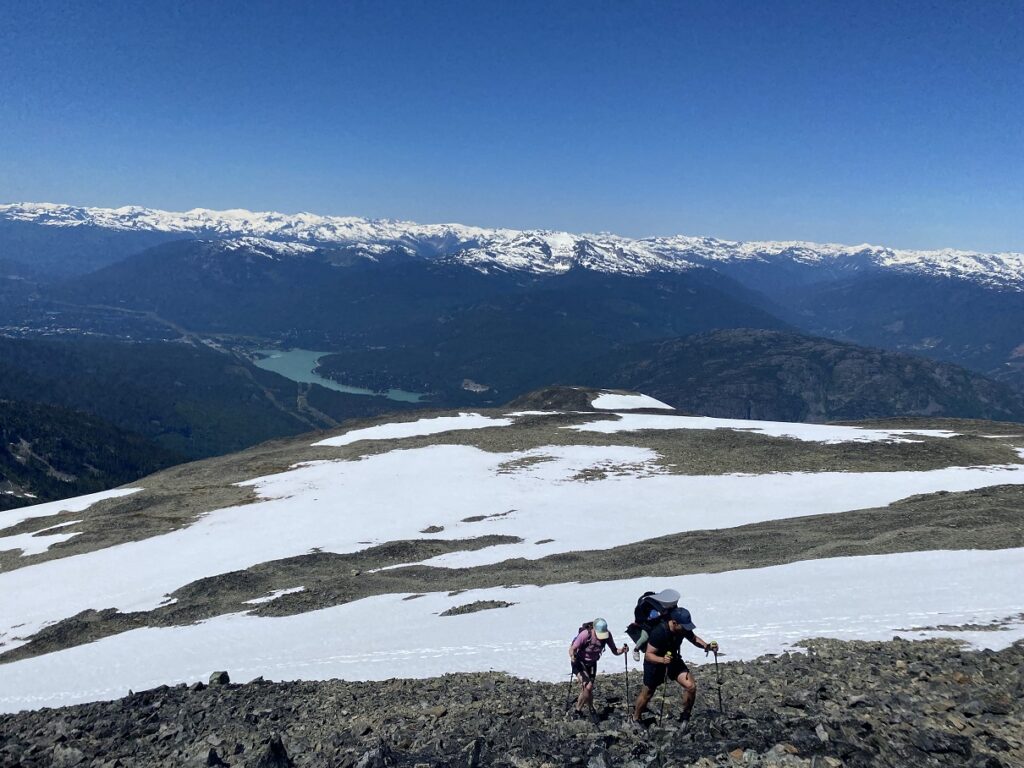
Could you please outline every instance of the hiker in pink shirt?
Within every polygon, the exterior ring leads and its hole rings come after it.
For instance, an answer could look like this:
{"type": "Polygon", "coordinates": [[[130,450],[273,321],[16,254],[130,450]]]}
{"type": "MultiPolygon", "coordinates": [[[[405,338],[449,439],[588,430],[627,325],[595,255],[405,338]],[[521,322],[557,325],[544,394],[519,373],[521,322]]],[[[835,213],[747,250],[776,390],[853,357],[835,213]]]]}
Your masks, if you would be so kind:
{"type": "Polygon", "coordinates": [[[594,682],[596,675],[597,663],[606,645],[610,647],[615,655],[622,655],[628,651],[628,646],[617,647],[604,619],[599,617],[594,622],[583,625],[569,648],[569,655],[573,673],[578,674],[581,684],[581,690],[575,706],[576,715],[581,715],[588,710],[593,711],[592,703],[594,682]]]}

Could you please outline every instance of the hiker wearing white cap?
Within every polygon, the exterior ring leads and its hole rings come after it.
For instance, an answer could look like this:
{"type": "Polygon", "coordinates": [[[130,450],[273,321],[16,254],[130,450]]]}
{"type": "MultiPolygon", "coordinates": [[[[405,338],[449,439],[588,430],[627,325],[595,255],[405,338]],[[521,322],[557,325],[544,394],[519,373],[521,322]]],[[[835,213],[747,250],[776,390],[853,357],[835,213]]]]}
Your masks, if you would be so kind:
{"type": "Polygon", "coordinates": [[[588,710],[592,710],[593,687],[596,676],[597,663],[606,646],[610,647],[615,655],[626,654],[629,646],[617,647],[604,618],[598,618],[581,626],[569,649],[569,656],[573,672],[580,677],[581,689],[575,707],[576,714],[582,714],[588,710]]]}
{"type": "Polygon", "coordinates": [[[685,639],[695,646],[707,652],[718,652],[718,642],[707,642],[693,633],[695,628],[689,611],[682,607],[676,607],[669,612],[667,618],[651,632],[644,658],[644,685],[636,701],[633,716],[634,723],[640,723],[641,716],[657,688],[669,680],[675,680],[682,688],[683,708],[680,719],[684,726],[688,723],[696,696],[696,682],[680,654],[681,643],[685,639]]]}

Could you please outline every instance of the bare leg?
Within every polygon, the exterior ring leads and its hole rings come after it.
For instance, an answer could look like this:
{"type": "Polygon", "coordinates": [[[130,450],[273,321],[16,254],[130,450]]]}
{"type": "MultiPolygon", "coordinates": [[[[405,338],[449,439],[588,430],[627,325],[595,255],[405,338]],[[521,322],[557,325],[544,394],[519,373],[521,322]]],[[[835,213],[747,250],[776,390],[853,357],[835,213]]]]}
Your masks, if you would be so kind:
{"type": "Polygon", "coordinates": [[[639,694],[636,700],[633,715],[633,719],[639,721],[642,714],[646,709],[653,694],[653,691],[646,686],[642,686],[639,694]]]}
{"type": "Polygon", "coordinates": [[[576,709],[579,711],[583,711],[590,708],[593,695],[593,682],[588,680],[584,679],[576,704],[576,709]]]}
{"type": "Polygon", "coordinates": [[[695,680],[690,672],[683,672],[677,677],[677,681],[682,688],[683,711],[682,716],[685,719],[689,717],[695,702],[697,685],[695,680]]]}

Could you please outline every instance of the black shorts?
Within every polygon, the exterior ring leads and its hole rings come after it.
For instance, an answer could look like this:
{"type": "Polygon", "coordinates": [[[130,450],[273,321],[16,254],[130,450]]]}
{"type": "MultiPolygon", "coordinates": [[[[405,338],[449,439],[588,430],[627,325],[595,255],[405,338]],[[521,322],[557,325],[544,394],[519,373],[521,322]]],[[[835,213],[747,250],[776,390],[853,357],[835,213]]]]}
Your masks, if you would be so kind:
{"type": "Polygon", "coordinates": [[[577,661],[572,663],[572,672],[588,682],[592,682],[596,676],[596,662],[588,663],[577,661]]]}
{"type": "Polygon", "coordinates": [[[681,673],[688,672],[688,668],[683,660],[678,657],[674,657],[671,661],[669,665],[654,664],[644,660],[644,685],[650,690],[654,690],[667,680],[674,681],[681,673]]]}

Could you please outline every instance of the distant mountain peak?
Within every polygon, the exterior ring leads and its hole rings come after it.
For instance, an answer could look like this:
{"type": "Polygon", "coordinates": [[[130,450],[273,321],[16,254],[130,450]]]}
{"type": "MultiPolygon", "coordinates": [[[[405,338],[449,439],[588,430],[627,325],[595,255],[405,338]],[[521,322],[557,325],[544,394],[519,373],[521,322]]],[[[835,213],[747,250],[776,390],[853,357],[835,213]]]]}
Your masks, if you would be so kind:
{"type": "Polygon", "coordinates": [[[357,249],[370,258],[386,251],[400,251],[422,259],[444,258],[481,271],[521,271],[542,274],[562,274],[576,267],[607,273],[636,274],[683,271],[696,267],[758,262],[791,264],[798,267],[890,271],[964,280],[996,288],[1024,291],[1024,253],[986,253],[948,249],[930,250],[902,250],[862,243],[857,245],[823,244],[798,241],[735,241],[680,235],[633,239],[611,234],[579,234],[557,231],[475,227],[455,223],[423,224],[399,220],[319,215],[307,212],[291,214],[233,209],[220,211],[203,208],[174,212],[135,206],[112,208],[82,207],[50,203],[0,204],[0,221],[32,223],[50,227],[90,227],[114,231],[161,233],[206,239],[233,240],[282,255],[302,255],[316,249],[357,249]],[[273,243],[305,246],[282,248],[273,243]]]}

